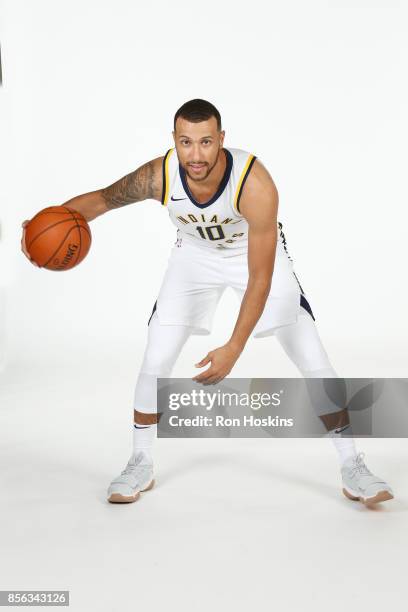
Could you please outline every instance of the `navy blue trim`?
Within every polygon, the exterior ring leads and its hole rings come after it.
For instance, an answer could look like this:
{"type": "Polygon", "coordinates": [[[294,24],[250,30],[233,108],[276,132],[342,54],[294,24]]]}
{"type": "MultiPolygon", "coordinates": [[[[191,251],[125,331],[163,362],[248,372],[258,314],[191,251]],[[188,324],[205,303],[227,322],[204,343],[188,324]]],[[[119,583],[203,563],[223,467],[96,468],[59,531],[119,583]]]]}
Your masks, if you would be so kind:
{"type": "Polygon", "coordinates": [[[303,294],[301,294],[300,297],[300,304],[312,317],[315,322],[315,318],[314,316],[311,308],[309,303],[303,294]]]}
{"type": "Polygon", "coordinates": [[[148,321],[148,325],[149,325],[152,317],[157,308],[157,299],[156,301],[153,308],[152,312],[148,321]]]}
{"type": "Polygon", "coordinates": [[[151,425],[145,426],[139,426],[135,424],[134,423],[134,427],[138,429],[143,429],[151,427],[149,426],[151,425]]]}
{"type": "Polygon", "coordinates": [[[163,159],[162,164],[162,189],[161,204],[164,205],[164,201],[166,189],[166,183],[165,164],[167,159],[170,153],[171,149],[169,149],[166,153],[163,159]]]}
{"type": "Polygon", "coordinates": [[[240,212],[239,205],[239,203],[244,185],[246,181],[253,164],[256,160],[256,156],[254,156],[250,163],[244,176],[240,187],[237,199],[237,203],[236,205],[238,212],[240,212]]]}
{"type": "Polygon", "coordinates": [[[210,200],[205,203],[200,203],[195,200],[189,189],[186,177],[186,172],[179,162],[179,172],[183,187],[188,197],[192,203],[196,206],[200,208],[206,208],[212,204],[220,197],[224,190],[229,180],[231,173],[233,165],[233,157],[229,150],[224,148],[225,153],[226,157],[226,168],[222,179],[219,185],[217,190],[210,200]]]}
{"type": "MultiPolygon", "coordinates": [[[[304,294],[303,288],[302,287],[294,271],[292,271],[293,274],[299,286],[301,293],[304,294]]],[[[290,258],[288,253],[287,253],[289,258],[290,258]]],[[[286,246],[285,249],[286,251],[286,246]]]]}
{"type": "MultiPolygon", "coordinates": [[[[279,230],[282,241],[284,248],[285,251],[288,257],[291,261],[293,261],[288,251],[287,246],[286,239],[282,229],[283,227],[282,223],[278,221],[279,230]]],[[[300,284],[296,276],[295,274],[295,276],[300,287],[300,284]]],[[[301,290],[303,294],[303,290],[301,288],[301,290]]]]}

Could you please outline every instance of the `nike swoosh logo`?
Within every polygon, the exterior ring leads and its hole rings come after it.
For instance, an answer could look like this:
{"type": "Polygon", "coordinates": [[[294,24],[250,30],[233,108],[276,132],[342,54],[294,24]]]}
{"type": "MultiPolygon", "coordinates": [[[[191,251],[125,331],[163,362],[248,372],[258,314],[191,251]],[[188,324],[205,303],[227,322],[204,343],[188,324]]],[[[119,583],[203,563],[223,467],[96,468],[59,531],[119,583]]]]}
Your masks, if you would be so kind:
{"type": "Polygon", "coordinates": [[[349,427],[351,425],[348,425],[344,426],[345,427],[339,429],[335,429],[335,433],[338,433],[336,434],[340,433],[349,427]]]}
{"type": "Polygon", "coordinates": [[[171,200],[174,201],[179,201],[187,199],[188,198],[175,198],[172,196],[171,195],[171,200]]]}

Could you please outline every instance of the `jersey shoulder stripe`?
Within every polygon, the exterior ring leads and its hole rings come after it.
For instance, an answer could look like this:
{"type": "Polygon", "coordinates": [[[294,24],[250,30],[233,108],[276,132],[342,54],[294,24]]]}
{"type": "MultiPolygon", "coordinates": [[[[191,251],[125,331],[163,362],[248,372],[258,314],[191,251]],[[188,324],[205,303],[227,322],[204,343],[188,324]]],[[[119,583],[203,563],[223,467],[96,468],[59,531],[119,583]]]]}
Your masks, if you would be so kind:
{"type": "Polygon", "coordinates": [[[234,199],[233,206],[236,211],[240,214],[239,203],[244,185],[250,172],[254,162],[256,160],[256,156],[252,154],[249,154],[248,158],[244,167],[241,173],[238,183],[237,188],[234,199]]]}
{"type": "Polygon", "coordinates": [[[162,205],[166,206],[168,201],[169,193],[169,182],[170,184],[169,175],[169,162],[170,158],[174,151],[174,148],[170,148],[166,153],[163,159],[162,166],[162,196],[161,201],[162,205]]]}

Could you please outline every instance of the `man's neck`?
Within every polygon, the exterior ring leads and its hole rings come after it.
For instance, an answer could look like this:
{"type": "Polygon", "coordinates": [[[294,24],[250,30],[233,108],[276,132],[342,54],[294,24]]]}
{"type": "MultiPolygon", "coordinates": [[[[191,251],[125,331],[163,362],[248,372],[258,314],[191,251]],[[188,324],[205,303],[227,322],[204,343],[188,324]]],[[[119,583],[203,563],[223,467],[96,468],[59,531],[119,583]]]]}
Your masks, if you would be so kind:
{"type": "Polygon", "coordinates": [[[217,162],[207,178],[202,181],[193,181],[186,173],[186,178],[189,189],[191,193],[198,202],[202,201],[203,203],[209,200],[216,192],[220,184],[225,172],[227,163],[225,150],[221,149],[217,162]]]}

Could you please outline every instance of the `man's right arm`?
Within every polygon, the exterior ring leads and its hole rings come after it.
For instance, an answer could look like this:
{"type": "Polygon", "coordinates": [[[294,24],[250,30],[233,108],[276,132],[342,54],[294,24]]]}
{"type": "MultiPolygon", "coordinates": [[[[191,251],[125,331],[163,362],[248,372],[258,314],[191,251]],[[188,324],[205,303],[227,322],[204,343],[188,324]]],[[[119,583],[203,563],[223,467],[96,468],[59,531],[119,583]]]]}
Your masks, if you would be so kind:
{"type": "Polygon", "coordinates": [[[159,157],[143,165],[131,173],[123,177],[111,185],[105,188],[78,196],[64,203],[66,205],[76,210],[82,214],[88,222],[111,210],[120,208],[129,204],[134,203],[148,199],[153,199],[161,201],[162,195],[162,167],[163,157],[159,157]]]}
{"type": "MultiPolygon", "coordinates": [[[[74,197],[63,204],[68,206],[81,213],[88,222],[111,210],[120,208],[129,204],[149,199],[154,199],[161,202],[163,185],[162,170],[163,157],[159,157],[143,165],[131,173],[123,177],[108,187],[74,197]]],[[[22,223],[23,231],[21,242],[21,248],[23,252],[32,263],[36,264],[31,258],[26,248],[25,239],[25,226],[30,222],[27,220],[22,223]]]]}

